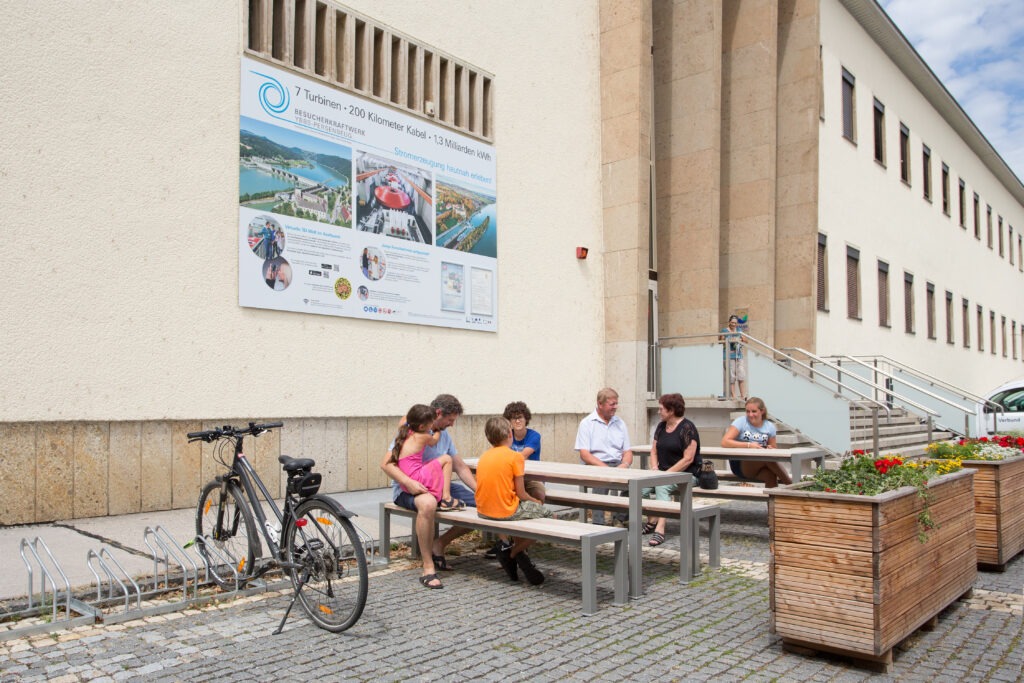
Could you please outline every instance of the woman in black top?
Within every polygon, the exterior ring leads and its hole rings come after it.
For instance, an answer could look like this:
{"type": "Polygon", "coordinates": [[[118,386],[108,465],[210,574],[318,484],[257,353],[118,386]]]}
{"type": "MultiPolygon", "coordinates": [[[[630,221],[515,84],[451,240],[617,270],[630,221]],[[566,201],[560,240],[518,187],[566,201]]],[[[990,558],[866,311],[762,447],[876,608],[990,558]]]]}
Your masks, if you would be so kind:
{"type": "MultiPolygon", "coordinates": [[[[651,448],[652,466],[661,471],[674,472],[685,471],[695,476],[700,470],[701,462],[699,434],[694,424],[689,420],[684,418],[685,402],[680,393],[664,394],[659,399],[659,415],[661,419],[655,430],[651,448]]],[[[660,517],[653,521],[649,518],[643,529],[644,533],[654,532],[649,542],[649,546],[658,546],[665,542],[665,517],[660,517]]],[[[677,485],[664,485],[646,489],[643,495],[648,496],[652,490],[657,500],[668,501],[677,491],[677,485]]]]}

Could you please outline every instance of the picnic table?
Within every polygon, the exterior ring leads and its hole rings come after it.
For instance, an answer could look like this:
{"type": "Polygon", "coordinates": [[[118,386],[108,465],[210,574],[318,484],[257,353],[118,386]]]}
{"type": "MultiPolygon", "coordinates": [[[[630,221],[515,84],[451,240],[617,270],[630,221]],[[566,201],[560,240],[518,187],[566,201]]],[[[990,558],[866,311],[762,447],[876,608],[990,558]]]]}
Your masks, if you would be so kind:
{"type": "MultiPolygon", "coordinates": [[[[582,490],[593,488],[604,488],[628,491],[629,509],[627,542],[630,579],[629,594],[632,599],[643,596],[642,579],[642,528],[643,524],[642,495],[643,488],[673,484],[679,485],[680,520],[680,553],[689,553],[692,545],[692,476],[686,472],[671,473],[645,469],[612,468],[578,464],[526,460],[525,465],[525,475],[530,478],[549,482],[576,485],[582,490]]],[[[475,473],[478,458],[464,460],[475,473]]],[[[688,557],[681,563],[688,567],[690,563],[688,557]]]]}
{"type": "MultiPolygon", "coordinates": [[[[787,463],[793,482],[799,481],[803,471],[804,462],[815,461],[818,467],[822,467],[826,453],[822,448],[804,447],[788,449],[749,449],[702,445],[700,449],[702,458],[729,459],[744,461],[753,461],[787,463]]],[[[641,469],[649,468],[650,445],[633,446],[633,453],[639,457],[641,469]]]]}

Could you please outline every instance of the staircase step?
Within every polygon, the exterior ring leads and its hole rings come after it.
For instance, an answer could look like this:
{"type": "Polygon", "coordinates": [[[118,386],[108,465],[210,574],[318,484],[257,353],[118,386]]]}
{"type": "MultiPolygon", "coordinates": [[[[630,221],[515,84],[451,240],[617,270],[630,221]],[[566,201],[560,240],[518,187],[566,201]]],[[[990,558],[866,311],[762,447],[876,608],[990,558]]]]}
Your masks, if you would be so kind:
{"type": "MultiPolygon", "coordinates": [[[[927,425],[917,424],[911,424],[909,425],[880,425],[878,430],[881,437],[894,436],[912,434],[919,434],[922,440],[927,440],[927,425]]],[[[870,426],[853,426],[850,431],[851,440],[858,440],[871,439],[873,434],[873,428],[870,426]]],[[[938,430],[933,428],[933,434],[938,430]]]]}

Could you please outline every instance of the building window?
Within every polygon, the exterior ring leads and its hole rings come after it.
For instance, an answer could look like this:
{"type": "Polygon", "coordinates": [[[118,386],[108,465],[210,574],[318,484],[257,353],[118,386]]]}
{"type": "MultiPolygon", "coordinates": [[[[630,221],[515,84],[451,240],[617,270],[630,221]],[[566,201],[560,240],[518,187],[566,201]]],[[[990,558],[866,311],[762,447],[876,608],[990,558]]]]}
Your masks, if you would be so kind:
{"type": "Polygon", "coordinates": [[[928,339],[934,340],[937,338],[936,333],[936,315],[935,292],[935,288],[933,283],[926,283],[926,322],[928,339]]]}
{"type": "Polygon", "coordinates": [[[855,112],[855,77],[844,68],[842,71],[842,114],[843,136],[852,142],[856,143],[855,112]]]}
{"type": "Polygon", "coordinates": [[[945,294],[946,305],[945,306],[946,340],[947,344],[955,344],[954,333],[954,324],[953,319],[954,315],[953,304],[953,293],[947,290],[945,294]]]}
{"type": "Polygon", "coordinates": [[[859,289],[859,250],[848,246],[847,251],[847,301],[848,317],[852,319],[861,320],[859,289]]]}
{"type": "Polygon", "coordinates": [[[1018,357],[1017,346],[1017,327],[1015,321],[1011,320],[1011,335],[1012,355],[1012,359],[1016,361],[1018,357]]]}
{"type": "Polygon", "coordinates": [[[943,212],[946,216],[950,216],[950,177],[948,165],[947,166],[944,162],[941,167],[942,203],[942,208],[943,212]]]}
{"type": "Polygon", "coordinates": [[[493,76],[430,46],[394,32],[387,26],[327,0],[247,0],[244,31],[246,52],[345,90],[370,98],[480,139],[493,141],[493,76]]]}
{"type": "Polygon", "coordinates": [[[885,167],[885,129],[885,106],[875,98],[873,112],[874,150],[874,159],[885,167]]]}
{"type": "Polygon", "coordinates": [[[924,199],[930,202],[932,198],[931,162],[931,151],[926,145],[922,145],[922,173],[923,195],[924,199]]]}
{"type": "Polygon", "coordinates": [[[974,226],[974,236],[980,241],[981,237],[980,216],[980,196],[975,192],[973,196],[974,202],[973,206],[974,208],[973,212],[974,226]]]}
{"type": "Polygon", "coordinates": [[[1001,345],[1002,355],[1004,358],[1008,357],[1007,340],[1007,331],[1006,320],[1005,316],[1001,316],[1001,345]]]}
{"type": "Polygon", "coordinates": [[[878,261],[878,309],[879,325],[882,327],[890,327],[889,302],[888,264],[882,261],[878,261]]]}
{"type": "Polygon", "coordinates": [[[1014,264],[1014,240],[1013,227],[1008,225],[1008,250],[1009,262],[1012,267],[1014,264]]]}
{"type": "Polygon", "coordinates": [[[820,233],[818,235],[817,260],[817,311],[828,312],[827,299],[827,236],[820,233]]]}
{"type": "Polygon", "coordinates": [[[997,222],[998,234],[998,250],[1000,258],[1005,258],[1003,220],[1002,216],[998,216],[997,222]]]}
{"type": "Polygon", "coordinates": [[[993,249],[994,245],[993,232],[992,207],[990,205],[986,205],[987,231],[987,245],[989,249],[993,249]]]}
{"type": "Polygon", "coordinates": [[[990,335],[989,333],[990,351],[991,355],[996,355],[997,352],[996,347],[996,316],[994,311],[990,311],[990,335]]]}
{"type": "Polygon", "coordinates": [[[963,347],[969,349],[970,347],[970,335],[969,302],[965,297],[962,301],[962,329],[963,347]]]}
{"type": "Polygon", "coordinates": [[[906,125],[901,123],[900,128],[899,148],[900,152],[900,175],[903,182],[909,184],[911,180],[910,159],[910,139],[909,130],[906,125]]]}
{"type": "Polygon", "coordinates": [[[1017,242],[1017,262],[1019,271],[1024,272],[1024,247],[1022,247],[1022,241],[1024,241],[1024,237],[1018,233],[1017,242]]]}
{"type": "Polygon", "coordinates": [[[905,332],[909,334],[915,334],[915,314],[913,284],[913,275],[905,272],[904,277],[904,300],[905,322],[905,332]]]}
{"type": "Polygon", "coordinates": [[[981,305],[977,305],[976,310],[977,347],[979,352],[984,352],[984,321],[983,308],[981,305]]]}
{"type": "Polygon", "coordinates": [[[959,227],[966,229],[966,194],[965,183],[962,178],[959,181],[959,227]]]}

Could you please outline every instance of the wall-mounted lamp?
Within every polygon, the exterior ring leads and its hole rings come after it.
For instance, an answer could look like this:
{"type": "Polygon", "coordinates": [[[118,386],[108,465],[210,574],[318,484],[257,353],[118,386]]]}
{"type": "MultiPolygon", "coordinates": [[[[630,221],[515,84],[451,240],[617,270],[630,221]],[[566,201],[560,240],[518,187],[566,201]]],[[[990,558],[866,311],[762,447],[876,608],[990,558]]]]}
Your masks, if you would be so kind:
{"type": "Polygon", "coordinates": [[[580,246],[576,248],[576,258],[582,260],[586,259],[588,254],[588,248],[580,246]]]}

